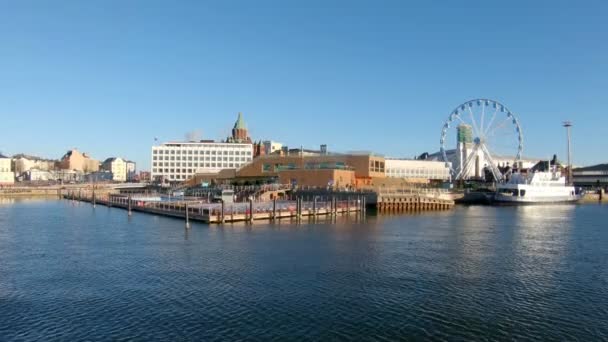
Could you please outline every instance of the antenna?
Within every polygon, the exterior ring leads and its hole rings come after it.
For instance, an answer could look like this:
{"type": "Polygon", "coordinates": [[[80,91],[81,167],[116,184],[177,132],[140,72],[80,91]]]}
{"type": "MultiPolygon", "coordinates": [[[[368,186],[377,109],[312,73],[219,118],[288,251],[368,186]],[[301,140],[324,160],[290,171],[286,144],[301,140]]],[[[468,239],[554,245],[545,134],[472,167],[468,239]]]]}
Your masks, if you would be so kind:
{"type": "Polygon", "coordinates": [[[571,154],[571,132],[572,122],[570,121],[564,121],[563,123],[563,127],[565,127],[567,131],[567,146],[568,162],[567,179],[567,183],[569,186],[572,182],[572,175],[571,154]]]}

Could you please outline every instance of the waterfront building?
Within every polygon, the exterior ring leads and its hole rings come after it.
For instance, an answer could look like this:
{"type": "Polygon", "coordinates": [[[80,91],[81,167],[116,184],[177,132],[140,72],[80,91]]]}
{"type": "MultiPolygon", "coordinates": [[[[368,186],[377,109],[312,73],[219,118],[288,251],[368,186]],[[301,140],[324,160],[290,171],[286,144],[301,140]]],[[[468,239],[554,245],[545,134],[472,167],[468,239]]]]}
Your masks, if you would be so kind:
{"type": "Polygon", "coordinates": [[[400,178],[409,180],[413,182],[426,183],[433,181],[450,181],[450,169],[448,165],[442,161],[421,160],[386,158],[385,161],[385,167],[386,177],[393,178],[400,178]]]}
{"type": "Polygon", "coordinates": [[[99,161],[93,159],[85,153],[82,153],[76,149],[72,149],[65,154],[61,159],[59,163],[59,169],[80,171],[86,173],[98,171],[100,165],[99,161]]]}
{"type": "Polygon", "coordinates": [[[112,173],[112,180],[118,182],[125,182],[127,179],[127,161],[122,158],[112,157],[113,158],[108,158],[103,162],[102,166],[102,170],[108,171],[112,173]]]}
{"type": "Polygon", "coordinates": [[[8,157],[1,154],[0,155],[0,185],[13,185],[15,180],[15,174],[12,170],[11,165],[12,167],[12,159],[8,157]]]}
{"type": "Polygon", "coordinates": [[[112,172],[110,171],[105,170],[101,170],[96,172],[95,172],[84,175],[84,181],[87,182],[91,183],[96,182],[109,182],[114,181],[114,176],[112,172]]]}
{"type": "Polygon", "coordinates": [[[260,156],[249,163],[236,170],[223,170],[217,174],[207,173],[198,173],[191,183],[209,182],[247,184],[264,183],[276,183],[289,184],[297,186],[337,187],[343,188],[371,187],[376,184],[385,183],[385,166],[384,157],[370,153],[358,154],[322,154],[318,151],[314,154],[311,149],[306,153],[302,153],[302,149],[298,149],[297,152],[286,154],[276,154],[260,156]]]}
{"type": "Polygon", "coordinates": [[[79,170],[61,169],[54,172],[56,180],[65,183],[78,183],[83,181],[84,179],[84,172],[79,170]]]}
{"type": "Polygon", "coordinates": [[[56,168],[57,161],[55,160],[44,159],[39,157],[22,154],[18,154],[13,156],[13,169],[16,175],[20,175],[29,170],[36,169],[42,171],[50,171],[56,168]]]}
{"type": "Polygon", "coordinates": [[[36,168],[31,168],[24,172],[19,176],[22,180],[27,181],[33,182],[40,181],[51,181],[56,180],[56,176],[53,171],[43,170],[36,168]]]}
{"type": "Polygon", "coordinates": [[[152,180],[158,181],[162,180],[175,181],[181,182],[186,180],[198,173],[209,173],[214,174],[223,169],[237,169],[250,162],[253,157],[253,145],[250,143],[223,143],[204,140],[200,142],[168,142],[158,146],[152,146],[151,165],[152,166],[151,173],[152,180]]]}
{"type": "Polygon", "coordinates": [[[599,164],[595,165],[586,167],[576,168],[573,169],[573,181],[574,185],[578,186],[587,187],[608,187],[608,164],[599,164]]]}

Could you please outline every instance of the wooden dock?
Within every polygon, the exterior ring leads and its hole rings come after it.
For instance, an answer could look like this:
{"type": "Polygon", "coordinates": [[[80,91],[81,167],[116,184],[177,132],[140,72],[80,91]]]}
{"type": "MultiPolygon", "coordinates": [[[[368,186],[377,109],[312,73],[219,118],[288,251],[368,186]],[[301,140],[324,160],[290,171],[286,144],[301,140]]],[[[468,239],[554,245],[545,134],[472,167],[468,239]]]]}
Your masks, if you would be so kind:
{"type": "Polygon", "coordinates": [[[291,201],[281,201],[277,200],[262,202],[220,203],[206,203],[198,200],[176,201],[146,201],[144,196],[110,194],[102,196],[97,196],[93,193],[79,193],[73,192],[62,196],[66,199],[91,203],[94,206],[98,204],[110,207],[121,208],[127,210],[129,215],[135,211],[184,219],[188,228],[190,220],[209,223],[250,222],[256,220],[273,220],[285,218],[293,218],[297,219],[309,216],[327,216],[348,215],[352,213],[365,214],[365,198],[360,198],[344,200],[316,201],[305,201],[301,198],[291,201]]]}
{"type": "Polygon", "coordinates": [[[446,196],[438,192],[408,191],[403,191],[394,190],[390,191],[378,192],[377,207],[380,212],[420,211],[433,210],[447,210],[453,208],[455,202],[446,196]]]}

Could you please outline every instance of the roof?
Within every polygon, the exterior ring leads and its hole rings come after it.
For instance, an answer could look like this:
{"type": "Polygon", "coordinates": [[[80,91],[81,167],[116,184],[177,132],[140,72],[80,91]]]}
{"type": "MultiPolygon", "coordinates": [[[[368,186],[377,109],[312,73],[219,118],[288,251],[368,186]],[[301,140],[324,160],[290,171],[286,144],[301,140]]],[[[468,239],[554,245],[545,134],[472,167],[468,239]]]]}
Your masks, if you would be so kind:
{"type": "Polygon", "coordinates": [[[239,112],[238,115],[237,121],[235,122],[234,129],[246,129],[246,126],[241,112],[239,112]]]}
{"type": "Polygon", "coordinates": [[[608,163],[604,163],[606,164],[599,164],[591,166],[578,168],[577,168],[572,171],[603,171],[608,170],[608,163]]]}

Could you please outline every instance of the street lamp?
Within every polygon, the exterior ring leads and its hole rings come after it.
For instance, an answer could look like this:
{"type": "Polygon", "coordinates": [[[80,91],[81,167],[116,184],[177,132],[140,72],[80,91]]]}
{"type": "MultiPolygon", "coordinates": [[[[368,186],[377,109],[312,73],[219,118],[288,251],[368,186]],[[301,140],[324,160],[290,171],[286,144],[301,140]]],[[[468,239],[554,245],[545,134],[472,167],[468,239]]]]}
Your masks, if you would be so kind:
{"type": "Polygon", "coordinates": [[[571,131],[572,123],[569,121],[564,121],[563,123],[563,127],[565,127],[567,131],[567,151],[568,157],[567,155],[568,161],[567,182],[569,186],[572,182],[572,175],[571,154],[571,131]]]}

